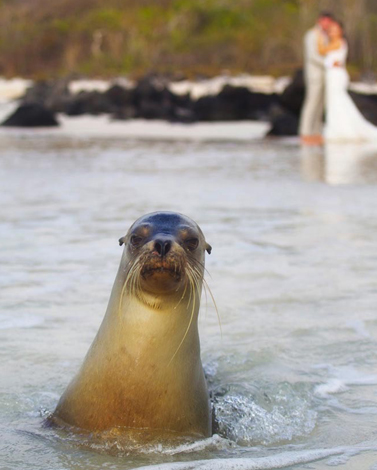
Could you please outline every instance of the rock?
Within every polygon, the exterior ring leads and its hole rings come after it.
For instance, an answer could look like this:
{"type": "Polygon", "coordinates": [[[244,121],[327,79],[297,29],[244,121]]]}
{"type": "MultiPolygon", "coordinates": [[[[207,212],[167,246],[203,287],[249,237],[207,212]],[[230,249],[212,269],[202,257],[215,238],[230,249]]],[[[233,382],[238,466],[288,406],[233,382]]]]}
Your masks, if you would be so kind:
{"type": "Polygon", "coordinates": [[[203,96],[194,103],[194,111],[198,120],[203,121],[216,121],[253,120],[260,120],[268,117],[270,107],[277,102],[276,95],[270,95],[252,92],[247,87],[235,87],[227,84],[218,95],[203,96]]]}
{"type": "Polygon", "coordinates": [[[147,76],[138,82],[134,90],[134,104],[137,110],[137,117],[145,119],[158,119],[171,120],[174,116],[174,105],[173,94],[168,89],[164,80],[153,76],[147,76]]]}
{"type": "Polygon", "coordinates": [[[116,108],[122,108],[132,106],[135,104],[135,94],[134,89],[130,89],[120,86],[122,85],[115,84],[108,89],[104,94],[109,103],[116,108]]]}
{"type": "Polygon", "coordinates": [[[194,111],[194,107],[193,102],[189,93],[182,95],[176,95],[172,93],[170,97],[172,105],[172,113],[170,119],[171,122],[190,123],[197,121],[197,117],[194,111]]]}
{"type": "Polygon", "coordinates": [[[296,136],[298,133],[299,118],[295,114],[281,107],[276,107],[271,114],[270,123],[271,121],[271,128],[267,134],[267,136],[296,136]]]}
{"type": "Polygon", "coordinates": [[[262,120],[267,120],[270,114],[271,109],[278,104],[278,95],[274,93],[272,94],[268,94],[253,92],[251,92],[249,103],[249,108],[250,110],[247,119],[262,120]]]}
{"type": "Polygon", "coordinates": [[[23,104],[17,108],[15,112],[10,116],[1,124],[2,126],[23,127],[41,127],[58,126],[59,124],[55,117],[53,112],[49,110],[45,107],[38,103],[30,103],[26,104],[23,104]]]}
{"type": "Polygon", "coordinates": [[[173,115],[169,120],[170,122],[183,123],[192,123],[196,121],[197,121],[196,115],[195,114],[193,110],[189,107],[179,106],[175,106],[173,111],[173,115]]]}
{"type": "Polygon", "coordinates": [[[305,95],[305,85],[302,70],[298,70],[293,77],[292,81],[286,88],[281,95],[277,95],[277,101],[280,105],[272,107],[269,119],[272,127],[266,136],[294,136],[298,135],[299,118],[305,95]]]}
{"type": "Polygon", "coordinates": [[[135,105],[135,90],[123,87],[121,85],[115,84],[107,90],[104,94],[111,108],[112,119],[119,120],[125,120],[134,118],[139,114],[135,105]]]}
{"type": "Polygon", "coordinates": [[[114,112],[110,115],[113,120],[126,120],[136,118],[137,114],[138,114],[137,109],[133,106],[128,106],[126,107],[122,107],[116,108],[114,112]]]}
{"type": "Polygon", "coordinates": [[[153,76],[148,76],[139,81],[134,89],[126,89],[118,85],[110,88],[106,94],[114,109],[112,116],[115,119],[128,119],[132,118],[155,119],[161,119],[168,120],[172,122],[192,122],[196,119],[192,109],[192,102],[189,95],[180,96],[172,93],[167,87],[167,82],[163,79],[153,76]]]}
{"type": "Polygon", "coordinates": [[[281,105],[292,113],[297,117],[299,117],[303,103],[305,95],[305,86],[303,74],[303,70],[297,70],[293,77],[292,82],[290,83],[279,97],[279,101],[281,105]]]}
{"type": "Polygon", "coordinates": [[[365,118],[373,124],[377,126],[377,95],[365,95],[360,93],[350,92],[350,95],[353,100],[358,108],[365,118]]]}
{"type": "Polygon", "coordinates": [[[68,87],[69,81],[64,79],[53,81],[43,81],[37,82],[27,90],[23,100],[23,104],[37,103],[56,113],[59,112],[66,112],[67,105],[71,102],[72,96],[69,91],[68,87]]]}
{"type": "Polygon", "coordinates": [[[72,96],[66,106],[66,114],[70,116],[77,116],[85,114],[98,115],[104,113],[110,113],[114,110],[110,103],[105,94],[97,91],[83,91],[72,96]]]}
{"type": "MultiPolygon", "coordinates": [[[[23,109],[22,114],[31,113],[34,106],[38,104],[44,109],[54,112],[62,112],[72,116],[87,114],[99,115],[103,113],[110,114],[112,118],[124,120],[135,118],[167,120],[173,122],[190,123],[200,121],[270,120],[272,127],[269,135],[296,135],[297,125],[305,94],[305,87],[302,70],[297,70],[291,82],[281,95],[252,92],[248,88],[226,85],[218,95],[207,95],[193,102],[190,95],[176,95],[168,89],[169,79],[155,75],[150,75],[139,80],[134,89],[126,88],[118,84],[113,85],[104,93],[97,91],[83,91],[74,95],[69,92],[69,79],[39,82],[27,90],[22,103],[33,107],[23,109]]],[[[365,117],[371,122],[377,125],[377,95],[366,95],[350,92],[351,96],[365,117]]],[[[37,122],[36,118],[32,117],[30,122],[37,122]]]]}

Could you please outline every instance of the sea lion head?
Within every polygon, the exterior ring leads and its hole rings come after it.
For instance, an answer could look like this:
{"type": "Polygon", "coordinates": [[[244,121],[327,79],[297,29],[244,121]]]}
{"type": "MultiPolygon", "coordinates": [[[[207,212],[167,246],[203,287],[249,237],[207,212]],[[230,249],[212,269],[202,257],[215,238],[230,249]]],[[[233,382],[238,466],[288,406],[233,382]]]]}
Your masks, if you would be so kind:
{"type": "Polygon", "coordinates": [[[143,216],[134,222],[125,236],[119,239],[119,245],[125,245],[127,277],[126,282],[137,291],[139,288],[152,294],[160,295],[178,292],[190,282],[195,286],[200,286],[203,278],[205,250],[210,253],[212,248],[206,241],[202,231],[194,221],[186,216],[173,212],[155,212],[143,216]]]}

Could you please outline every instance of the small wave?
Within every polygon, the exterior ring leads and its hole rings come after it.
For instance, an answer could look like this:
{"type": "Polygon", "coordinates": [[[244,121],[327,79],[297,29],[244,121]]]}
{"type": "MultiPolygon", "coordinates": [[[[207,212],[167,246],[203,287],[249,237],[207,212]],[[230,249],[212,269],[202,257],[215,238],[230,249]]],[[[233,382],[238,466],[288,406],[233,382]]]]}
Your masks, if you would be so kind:
{"type": "Polygon", "coordinates": [[[338,394],[348,390],[351,385],[377,385],[377,375],[367,374],[353,367],[335,367],[329,364],[316,365],[316,368],[326,370],[328,375],[332,376],[323,383],[317,385],[314,390],[314,394],[322,398],[327,398],[331,395],[338,394]]]}
{"type": "Polygon", "coordinates": [[[176,447],[165,447],[160,444],[154,447],[150,447],[150,448],[146,450],[146,453],[153,453],[157,452],[169,455],[184,454],[196,452],[200,452],[206,450],[226,450],[230,448],[235,447],[234,443],[216,434],[215,433],[212,437],[190,443],[183,444],[176,447]]]}
{"type": "Polygon", "coordinates": [[[165,457],[184,455],[190,454],[195,455],[204,452],[214,452],[223,451],[227,452],[238,447],[235,443],[216,434],[208,438],[198,440],[197,437],[182,435],[178,433],[160,430],[142,429],[135,429],[113,428],[109,430],[100,432],[88,432],[65,425],[62,427],[56,427],[54,422],[50,418],[50,413],[44,410],[40,410],[40,415],[46,419],[45,424],[44,434],[49,436],[58,441],[62,440],[82,449],[93,450],[99,453],[120,456],[138,455],[167,456],[165,457]]]}
{"type": "Polygon", "coordinates": [[[331,379],[327,382],[316,386],[314,390],[315,395],[326,398],[328,395],[340,393],[348,390],[348,388],[345,383],[341,380],[337,379],[331,379]]]}
{"type": "MultiPolygon", "coordinates": [[[[288,467],[293,465],[309,463],[331,457],[340,456],[344,457],[348,459],[351,455],[355,455],[364,450],[375,450],[370,448],[359,448],[351,449],[344,447],[338,447],[330,449],[318,449],[314,450],[285,452],[271,456],[256,458],[236,458],[222,459],[202,460],[187,462],[182,462],[161,464],[144,467],[141,467],[137,470],[231,470],[270,470],[288,467]]],[[[339,462],[344,460],[342,457],[339,462]]]]}
{"type": "Polygon", "coordinates": [[[218,424],[220,434],[243,446],[254,445],[258,443],[266,445],[284,441],[290,441],[295,438],[307,435],[314,429],[316,420],[317,414],[311,407],[311,398],[306,390],[295,390],[294,386],[284,383],[268,393],[251,394],[246,390],[238,390],[228,393],[221,397],[216,398],[214,406],[216,419],[218,424]]]}

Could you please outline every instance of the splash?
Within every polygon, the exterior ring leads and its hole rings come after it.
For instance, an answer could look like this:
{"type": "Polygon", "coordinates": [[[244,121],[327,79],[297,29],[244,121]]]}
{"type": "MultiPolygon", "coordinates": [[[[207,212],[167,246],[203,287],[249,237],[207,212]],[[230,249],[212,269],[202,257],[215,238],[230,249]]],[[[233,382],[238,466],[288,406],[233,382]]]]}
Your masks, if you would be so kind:
{"type": "Polygon", "coordinates": [[[259,444],[267,445],[287,441],[309,434],[314,429],[317,415],[311,406],[311,399],[305,390],[296,390],[294,386],[287,383],[278,385],[276,390],[268,394],[260,393],[254,397],[246,389],[236,393],[230,392],[221,397],[215,399],[215,413],[218,424],[220,435],[225,436],[240,445],[245,446],[259,444]]]}

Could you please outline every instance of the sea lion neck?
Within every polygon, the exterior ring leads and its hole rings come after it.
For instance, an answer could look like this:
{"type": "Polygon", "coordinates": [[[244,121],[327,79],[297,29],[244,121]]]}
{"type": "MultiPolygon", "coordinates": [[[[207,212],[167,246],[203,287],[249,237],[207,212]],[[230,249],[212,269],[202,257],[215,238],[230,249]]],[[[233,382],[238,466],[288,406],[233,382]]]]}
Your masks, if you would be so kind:
{"type": "Polygon", "coordinates": [[[200,299],[198,299],[199,292],[191,293],[185,286],[174,294],[176,295],[167,294],[159,295],[151,294],[147,292],[141,292],[137,295],[132,296],[128,295],[127,299],[120,305],[119,312],[115,314],[114,309],[110,310],[109,314],[114,317],[121,317],[126,324],[133,323],[141,324],[146,323],[145,328],[149,329],[148,322],[156,323],[161,322],[164,327],[168,329],[173,325],[180,329],[186,318],[196,322],[199,312],[200,299]]]}
{"type": "Polygon", "coordinates": [[[168,368],[174,370],[175,364],[171,360],[188,354],[187,349],[190,350],[190,355],[194,355],[193,351],[197,351],[198,361],[200,352],[198,325],[199,302],[186,295],[181,302],[167,303],[161,303],[160,308],[151,306],[130,295],[119,310],[111,309],[107,313],[98,333],[93,349],[94,357],[106,355],[116,361],[123,355],[119,351],[124,351],[130,364],[134,363],[147,368],[153,365],[155,371],[168,368]]]}

